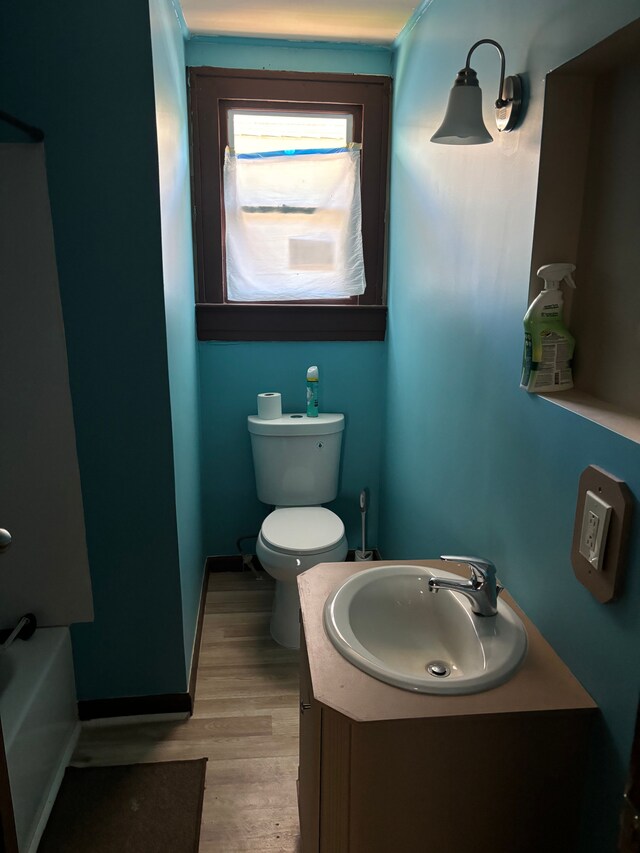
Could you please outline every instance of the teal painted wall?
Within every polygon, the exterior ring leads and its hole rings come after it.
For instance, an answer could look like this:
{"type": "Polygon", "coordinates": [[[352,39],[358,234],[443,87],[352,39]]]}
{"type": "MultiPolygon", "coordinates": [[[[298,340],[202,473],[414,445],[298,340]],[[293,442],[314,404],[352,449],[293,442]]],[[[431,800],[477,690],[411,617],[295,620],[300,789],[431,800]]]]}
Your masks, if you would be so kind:
{"type": "MultiPolygon", "coordinates": [[[[495,560],[503,581],[603,710],[594,741],[580,853],[613,852],[640,683],[640,533],[637,501],[625,595],[617,604],[599,605],[572,575],[570,551],[579,473],[594,463],[625,479],[636,496],[640,495],[640,446],[519,389],[523,315],[527,305],[545,74],[637,16],[638,0],[616,0],[605,7],[594,0],[511,0],[433,0],[415,26],[401,37],[396,58],[391,182],[388,362],[385,454],[381,475],[380,546],[384,556],[393,558],[430,557],[445,553],[475,553],[495,560]],[[529,92],[527,112],[520,130],[482,147],[451,147],[430,144],[429,139],[441,121],[450,87],[472,43],[483,36],[496,39],[505,46],[508,73],[524,73],[529,92]]],[[[475,52],[473,62],[484,90],[485,120],[490,128],[499,68],[495,51],[486,47],[475,52]]]]}
{"type": "Polygon", "coordinates": [[[391,75],[393,51],[387,47],[357,45],[346,43],[340,44],[316,42],[293,42],[277,40],[224,37],[191,37],[186,44],[186,60],[188,66],[209,66],[218,67],[338,73],[374,74],[391,75]]]}
{"type": "Polygon", "coordinates": [[[151,33],[158,141],[163,272],[173,445],[173,454],[185,661],[188,670],[190,665],[204,568],[200,509],[199,396],[197,346],[194,306],[194,282],[191,219],[188,116],[185,80],[185,51],[180,23],[171,0],[150,0],[151,33]]]}
{"type": "MultiPolygon", "coordinates": [[[[283,408],[290,412],[304,409],[306,368],[312,364],[319,364],[321,381],[320,404],[325,411],[345,412],[347,423],[343,448],[340,496],[331,506],[345,522],[350,547],[360,547],[360,516],[358,499],[361,487],[369,487],[372,502],[368,516],[369,544],[377,541],[379,476],[384,398],[385,350],[383,342],[315,343],[200,343],[203,521],[204,548],[207,554],[235,554],[237,537],[257,532],[268,508],[256,499],[253,467],[246,417],[256,411],[256,394],[271,389],[283,393],[283,408]]],[[[391,51],[383,48],[366,48],[349,45],[308,45],[237,39],[191,39],[187,44],[187,63],[191,65],[374,74],[390,74],[391,51]]]]}
{"type": "Polygon", "coordinates": [[[44,129],[50,194],[66,336],[95,609],[95,622],[72,629],[78,693],[81,699],[184,691],[186,687],[171,421],[161,243],[157,144],[148,2],[117,0],[107,6],[62,0],[50,5],[29,0],[3,5],[0,33],[0,102],[2,108],[44,129]]]}

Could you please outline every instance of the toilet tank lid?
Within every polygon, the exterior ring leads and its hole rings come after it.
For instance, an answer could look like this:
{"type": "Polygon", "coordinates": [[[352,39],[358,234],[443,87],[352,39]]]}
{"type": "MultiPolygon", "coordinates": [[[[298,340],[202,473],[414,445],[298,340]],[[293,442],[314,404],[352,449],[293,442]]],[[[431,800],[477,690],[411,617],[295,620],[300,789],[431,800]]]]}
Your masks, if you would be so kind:
{"type": "Polygon", "coordinates": [[[344,415],[327,413],[312,417],[299,413],[290,413],[274,419],[263,419],[253,415],[248,417],[248,428],[250,433],[261,435],[281,436],[286,435],[323,435],[344,431],[344,415]]]}

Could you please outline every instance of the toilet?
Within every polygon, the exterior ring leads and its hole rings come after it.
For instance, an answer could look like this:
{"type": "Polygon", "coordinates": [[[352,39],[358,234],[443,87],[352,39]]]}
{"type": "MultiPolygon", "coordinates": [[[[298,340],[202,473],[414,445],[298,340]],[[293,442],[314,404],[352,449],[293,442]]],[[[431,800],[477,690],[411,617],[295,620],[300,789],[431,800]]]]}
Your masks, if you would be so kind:
{"type": "Polygon", "coordinates": [[[297,587],[297,575],[319,563],[344,561],[347,555],[348,547],[343,521],[323,505],[337,496],[338,478],[344,419],[343,414],[321,414],[314,418],[295,413],[268,420],[253,416],[248,416],[258,499],[275,508],[264,520],[257,540],[256,554],[264,568],[276,581],[271,623],[271,635],[276,642],[287,648],[299,648],[299,601],[297,587]]]}

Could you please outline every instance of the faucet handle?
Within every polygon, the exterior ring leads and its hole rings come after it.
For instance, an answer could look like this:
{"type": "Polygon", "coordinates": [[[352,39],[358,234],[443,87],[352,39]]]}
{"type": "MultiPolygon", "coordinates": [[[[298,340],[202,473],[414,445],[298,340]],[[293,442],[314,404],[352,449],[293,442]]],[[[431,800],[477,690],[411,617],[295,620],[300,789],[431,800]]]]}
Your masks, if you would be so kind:
{"type": "Polygon", "coordinates": [[[489,583],[496,584],[497,594],[502,591],[503,587],[497,583],[496,576],[496,566],[490,561],[482,558],[466,556],[461,556],[441,555],[440,559],[452,562],[466,563],[471,571],[472,581],[476,584],[489,583]]]}

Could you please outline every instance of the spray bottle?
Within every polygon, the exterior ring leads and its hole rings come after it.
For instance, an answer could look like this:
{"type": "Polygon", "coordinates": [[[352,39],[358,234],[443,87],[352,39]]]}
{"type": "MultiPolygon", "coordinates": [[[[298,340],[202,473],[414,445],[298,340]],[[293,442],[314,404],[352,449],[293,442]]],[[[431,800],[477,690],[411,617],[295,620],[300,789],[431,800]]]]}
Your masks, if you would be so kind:
{"type": "Polygon", "coordinates": [[[567,390],[573,387],[571,364],[575,345],[575,341],[564,325],[562,320],[563,298],[560,283],[564,280],[570,287],[575,288],[571,273],[576,269],[572,263],[553,263],[541,267],[536,274],[545,281],[543,290],[531,304],[524,318],[525,339],[521,380],[520,386],[533,393],[544,393],[567,390]]]}
{"type": "Polygon", "coordinates": [[[312,366],[308,368],[306,378],[306,412],[308,417],[318,417],[319,410],[318,405],[318,391],[319,375],[317,366],[312,366]]]}

